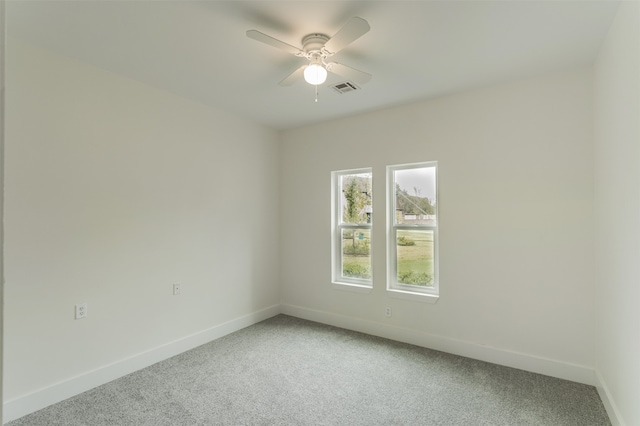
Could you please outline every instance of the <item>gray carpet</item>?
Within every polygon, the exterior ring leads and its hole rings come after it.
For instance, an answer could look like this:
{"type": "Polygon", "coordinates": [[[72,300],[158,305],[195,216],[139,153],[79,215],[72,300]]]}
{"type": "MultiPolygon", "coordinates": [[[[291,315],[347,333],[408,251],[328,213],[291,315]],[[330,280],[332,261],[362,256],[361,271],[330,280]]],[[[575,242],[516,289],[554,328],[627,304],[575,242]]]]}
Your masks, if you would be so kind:
{"type": "Polygon", "coordinates": [[[610,425],[607,415],[594,387],[491,364],[315,323],[283,315],[272,318],[9,423],[13,426],[54,425],[74,426],[129,425],[436,425],[610,425]]]}

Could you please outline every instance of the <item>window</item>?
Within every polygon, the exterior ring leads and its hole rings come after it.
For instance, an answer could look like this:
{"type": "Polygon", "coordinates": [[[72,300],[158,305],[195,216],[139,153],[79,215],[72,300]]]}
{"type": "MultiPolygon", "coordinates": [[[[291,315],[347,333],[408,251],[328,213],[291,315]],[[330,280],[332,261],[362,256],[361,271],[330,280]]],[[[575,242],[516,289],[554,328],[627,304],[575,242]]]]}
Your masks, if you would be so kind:
{"type": "Polygon", "coordinates": [[[428,162],[387,167],[388,177],[388,231],[387,235],[388,251],[388,274],[387,289],[396,295],[412,297],[416,295],[425,296],[438,296],[438,266],[437,191],[437,162],[428,162]]]}
{"type": "Polygon", "coordinates": [[[332,172],[332,181],[333,195],[332,208],[333,212],[332,219],[333,234],[332,239],[332,276],[334,284],[346,284],[353,287],[372,287],[371,247],[372,205],[372,169],[358,169],[336,172],[332,172]]]}

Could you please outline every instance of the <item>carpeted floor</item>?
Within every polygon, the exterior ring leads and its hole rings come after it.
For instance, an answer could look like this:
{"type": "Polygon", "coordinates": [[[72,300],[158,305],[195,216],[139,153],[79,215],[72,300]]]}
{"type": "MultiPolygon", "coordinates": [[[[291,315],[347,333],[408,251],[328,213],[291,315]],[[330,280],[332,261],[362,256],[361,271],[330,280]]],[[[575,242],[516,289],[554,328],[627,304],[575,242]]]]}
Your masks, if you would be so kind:
{"type": "Polygon", "coordinates": [[[283,315],[272,318],[9,423],[13,426],[54,425],[74,426],[131,425],[166,426],[193,425],[546,425],[552,426],[571,425],[582,426],[611,424],[594,387],[491,364],[315,323],[283,315]]]}

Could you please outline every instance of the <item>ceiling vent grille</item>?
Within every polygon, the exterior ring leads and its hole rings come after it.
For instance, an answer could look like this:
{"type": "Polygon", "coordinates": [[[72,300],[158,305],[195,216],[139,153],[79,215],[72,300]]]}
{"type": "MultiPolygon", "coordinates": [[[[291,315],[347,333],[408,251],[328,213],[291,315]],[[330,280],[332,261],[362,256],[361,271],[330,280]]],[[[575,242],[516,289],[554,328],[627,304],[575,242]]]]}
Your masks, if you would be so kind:
{"type": "Polygon", "coordinates": [[[360,90],[361,89],[352,82],[348,81],[344,82],[342,82],[331,86],[334,90],[341,94],[342,94],[358,90],[360,90]]]}

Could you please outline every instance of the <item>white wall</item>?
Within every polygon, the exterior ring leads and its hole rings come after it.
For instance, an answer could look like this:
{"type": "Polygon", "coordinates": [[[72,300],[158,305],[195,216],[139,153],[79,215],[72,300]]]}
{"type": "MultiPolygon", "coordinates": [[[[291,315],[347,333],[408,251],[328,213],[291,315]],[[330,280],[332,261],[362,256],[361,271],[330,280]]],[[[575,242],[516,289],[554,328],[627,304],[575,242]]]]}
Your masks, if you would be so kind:
{"type": "MultiPolygon", "coordinates": [[[[4,238],[3,234],[4,230],[4,210],[3,206],[4,198],[4,110],[5,88],[4,78],[5,48],[5,4],[4,0],[0,0],[0,384],[2,383],[3,375],[3,345],[4,301],[4,270],[3,266],[4,260],[4,238]]],[[[2,424],[3,415],[2,404],[0,404],[0,424],[2,424]]],[[[0,386],[0,401],[3,401],[3,393],[2,386],[0,386]]]]}
{"type": "Polygon", "coordinates": [[[640,186],[640,2],[623,2],[601,49],[595,67],[595,119],[594,123],[595,161],[596,285],[596,316],[597,320],[596,345],[597,349],[596,366],[599,378],[599,389],[614,424],[640,425],[640,408],[638,404],[640,393],[640,186]]]}
{"type": "Polygon", "coordinates": [[[592,74],[588,68],[493,87],[284,132],[281,153],[282,172],[281,243],[282,298],[285,312],[389,337],[593,384],[593,309],[594,305],[593,226],[592,74]],[[441,299],[435,305],[389,298],[385,290],[385,165],[433,160],[439,161],[440,266],[441,299]],[[368,295],[332,289],[330,273],[330,171],[362,167],[373,167],[374,193],[373,291],[368,295]],[[393,318],[384,317],[384,306],[392,306],[393,318]]]}
{"type": "MultiPolygon", "coordinates": [[[[7,308],[5,314],[5,397],[9,405],[31,394],[158,347],[266,309],[277,307],[279,300],[278,261],[278,171],[277,132],[122,77],[10,40],[7,53],[6,199],[5,267],[7,308]],[[88,302],[88,318],[74,321],[74,304],[88,302]],[[172,283],[182,282],[182,296],[172,296],[172,283]]],[[[14,409],[14,415],[37,407],[14,409]]]]}

